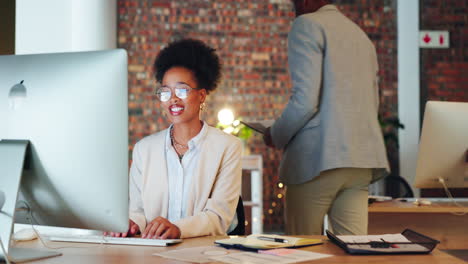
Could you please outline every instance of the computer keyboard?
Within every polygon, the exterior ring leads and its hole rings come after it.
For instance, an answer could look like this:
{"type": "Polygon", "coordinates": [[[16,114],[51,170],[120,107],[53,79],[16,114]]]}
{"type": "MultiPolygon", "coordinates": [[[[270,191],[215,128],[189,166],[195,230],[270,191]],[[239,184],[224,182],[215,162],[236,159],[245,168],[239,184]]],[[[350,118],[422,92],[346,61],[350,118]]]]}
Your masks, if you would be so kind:
{"type": "Polygon", "coordinates": [[[86,243],[113,244],[128,245],[153,246],[166,246],[182,242],[182,239],[149,239],[130,237],[114,237],[98,235],[72,235],[68,236],[50,236],[47,238],[51,241],[71,242],[86,243]]]}

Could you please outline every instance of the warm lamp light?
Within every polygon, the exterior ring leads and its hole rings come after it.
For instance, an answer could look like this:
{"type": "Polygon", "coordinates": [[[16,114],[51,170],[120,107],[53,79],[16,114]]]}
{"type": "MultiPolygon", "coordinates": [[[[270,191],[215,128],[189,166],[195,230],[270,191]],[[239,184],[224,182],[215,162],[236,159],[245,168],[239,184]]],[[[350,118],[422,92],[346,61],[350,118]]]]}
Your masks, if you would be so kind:
{"type": "Polygon", "coordinates": [[[219,122],[223,125],[231,125],[234,120],[234,114],[232,110],[227,108],[224,108],[218,112],[218,118],[219,122]]]}

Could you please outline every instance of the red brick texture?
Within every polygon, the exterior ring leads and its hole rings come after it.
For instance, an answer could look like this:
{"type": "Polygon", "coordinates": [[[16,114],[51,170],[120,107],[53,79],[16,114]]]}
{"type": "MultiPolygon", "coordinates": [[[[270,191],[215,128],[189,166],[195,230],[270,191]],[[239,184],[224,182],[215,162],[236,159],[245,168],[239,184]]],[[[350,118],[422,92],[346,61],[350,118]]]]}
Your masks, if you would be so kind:
{"type": "MultiPolygon", "coordinates": [[[[130,135],[129,152],[138,139],[165,128],[169,125],[167,118],[163,115],[159,103],[152,93],[155,83],[151,70],[155,55],[169,42],[184,37],[190,37],[200,39],[217,49],[224,66],[222,82],[217,91],[209,95],[206,112],[202,115],[209,124],[216,125],[217,112],[224,107],[229,107],[234,110],[237,117],[262,118],[270,119],[279,115],[287,102],[290,92],[290,84],[287,63],[287,35],[294,16],[290,0],[219,0],[215,1],[197,0],[118,0],[118,46],[127,50],[129,55],[129,131],[130,135]]],[[[384,115],[395,115],[397,110],[396,18],[395,1],[385,0],[342,0],[337,2],[340,9],[367,32],[377,48],[380,67],[381,110],[384,115]]],[[[259,135],[255,134],[249,141],[251,153],[262,154],[264,161],[264,228],[266,232],[284,231],[283,210],[283,189],[278,187],[278,177],[277,170],[282,151],[266,149],[259,135]]]]}
{"type": "Polygon", "coordinates": [[[468,2],[464,0],[447,0],[443,1],[433,0],[420,0],[420,8],[421,12],[420,21],[420,28],[423,30],[445,30],[449,31],[450,37],[450,48],[446,49],[421,49],[421,86],[422,104],[427,100],[457,101],[468,102],[468,2]]]}

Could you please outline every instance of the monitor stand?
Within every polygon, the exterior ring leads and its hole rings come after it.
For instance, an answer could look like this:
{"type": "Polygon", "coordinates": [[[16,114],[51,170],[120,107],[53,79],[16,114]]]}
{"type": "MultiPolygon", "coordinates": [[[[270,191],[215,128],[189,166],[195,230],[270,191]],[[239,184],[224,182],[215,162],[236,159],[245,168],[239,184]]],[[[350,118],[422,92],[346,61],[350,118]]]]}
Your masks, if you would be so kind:
{"type": "Polygon", "coordinates": [[[0,174],[2,179],[0,182],[0,190],[4,195],[4,203],[2,208],[0,208],[0,241],[2,245],[0,248],[0,260],[6,260],[5,253],[8,257],[8,260],[14,262],[21,262],[58,256],[62,253],[26,248],[10,247],[10,239],[12,234],[17,200],[26,153],[29,144],[29,140],[0,140],[0,174]]]}

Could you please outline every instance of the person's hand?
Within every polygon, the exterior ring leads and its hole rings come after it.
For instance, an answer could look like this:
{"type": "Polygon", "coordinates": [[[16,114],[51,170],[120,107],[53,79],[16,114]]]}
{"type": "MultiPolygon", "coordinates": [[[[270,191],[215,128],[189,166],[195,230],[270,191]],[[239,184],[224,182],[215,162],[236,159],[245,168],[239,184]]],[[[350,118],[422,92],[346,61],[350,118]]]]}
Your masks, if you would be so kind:
{"type": "Polygon", "coordinates": [[[147,226],[142,234],[142,238],[167,239],[171,239],[180,238],[181,234],[180,229],[175,225],[165,218],[161,217],[157,217],[147,225],[147,226]]]}
{"type": "Polygon", "coordinates": [[[275,147],[272,140],[270,129],[270,127],[266,128],[263,134],[263,139],[265,144],[270,147],[275,147]]]}
{"type": "Polygon", "coordinates": [[[123,233],[113,232],[104,232],[105,237],[106,236],[119,237],[130,237],[134,236],[138,233],[140,232],[139,227],[136,223],[131,220],[129,220],[129,227],[128,231],[123,233]]]}

